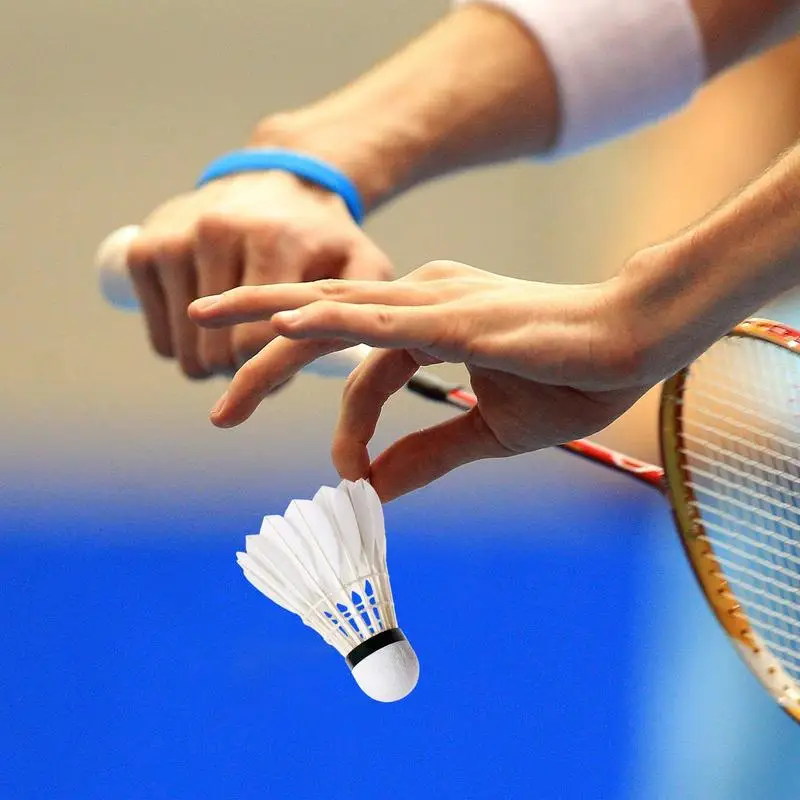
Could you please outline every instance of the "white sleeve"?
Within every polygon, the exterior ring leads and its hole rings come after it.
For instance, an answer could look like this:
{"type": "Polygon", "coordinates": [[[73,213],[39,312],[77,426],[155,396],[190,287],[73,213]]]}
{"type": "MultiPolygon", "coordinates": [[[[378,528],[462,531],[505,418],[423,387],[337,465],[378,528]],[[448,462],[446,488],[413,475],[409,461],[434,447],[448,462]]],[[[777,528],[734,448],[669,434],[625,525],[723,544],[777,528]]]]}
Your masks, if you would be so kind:
{"type": "MultiPolygon", "coordinates": [[[[518,18],[536,37],[548,59],[557,81],[561,114],[560,137],[548,155],[557,157],[570,154],[663,117],[686,103],[703,82],[707,71],[702,36],[689,0],[488,0],[489,4],[506,10],[518,18]]],[[[473,0],[455,0],[457,5],[473,0]]]]}

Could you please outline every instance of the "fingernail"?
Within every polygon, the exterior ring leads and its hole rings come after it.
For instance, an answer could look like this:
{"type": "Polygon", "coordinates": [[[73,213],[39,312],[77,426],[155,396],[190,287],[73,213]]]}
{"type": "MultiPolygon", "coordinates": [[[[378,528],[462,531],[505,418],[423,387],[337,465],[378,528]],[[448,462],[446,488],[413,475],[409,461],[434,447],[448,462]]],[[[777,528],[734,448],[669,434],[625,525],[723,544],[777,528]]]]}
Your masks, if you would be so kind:
{"type": "Polygon", "coordinates": [[[226,404],[228,397],[228,392],[225,392],[219,399],[211,411],[210,414],[212,417],[220,414],[226,404]]]}
{"type": "Polygon", "coordinates": [[[221,295],[212,295],[195,300],[192,304],[193,308],[201,311],[206,310],[218,304],[221,298],[221,295]]]}

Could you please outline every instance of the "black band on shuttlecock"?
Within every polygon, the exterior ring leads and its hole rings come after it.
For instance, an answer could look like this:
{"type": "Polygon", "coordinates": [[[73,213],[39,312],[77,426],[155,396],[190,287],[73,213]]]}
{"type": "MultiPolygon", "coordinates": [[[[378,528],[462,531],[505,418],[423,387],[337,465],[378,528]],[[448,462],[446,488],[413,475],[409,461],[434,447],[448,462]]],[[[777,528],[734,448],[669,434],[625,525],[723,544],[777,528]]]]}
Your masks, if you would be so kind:
{"type": "Polygon", "coordinates": [[[393,628],[379,633],[363,642],[356,647],[346,656],[346,660],[351,670],[368,656],[390,644],[407,640],[403,633],[399,628],[393,628]]]}

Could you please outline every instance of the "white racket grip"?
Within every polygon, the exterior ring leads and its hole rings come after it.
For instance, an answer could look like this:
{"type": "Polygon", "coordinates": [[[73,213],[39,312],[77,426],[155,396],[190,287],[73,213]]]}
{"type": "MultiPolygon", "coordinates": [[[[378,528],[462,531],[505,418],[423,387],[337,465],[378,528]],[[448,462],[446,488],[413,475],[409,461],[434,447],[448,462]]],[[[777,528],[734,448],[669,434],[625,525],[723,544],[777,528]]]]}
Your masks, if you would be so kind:
{"type": "Polygon", "coordinates": [[[139,233],[139,226],[129,225],[118,229],[105,238],[98,248],[95,260],[99,277],[100,289],[103,296],[114,307],[125,310],[138,310],[140,306],[129,274],[127,257],[129,248],[139,233]]]}
{"type": "MultiPolygon", "coordinates": [[[[116,308],[131,311],[139,310],[140,306],[128,269],[127,255],[129,247],[138,235],[140,228],[135,225],[128,225],[118,229],[105,238],[98,248],[95,261],[99,276],[100,290],[106,301],[116,308]]],[[[323,356],[305,367],[303,371],[325,377],[344,378],[369,355],[370,349],[367,345],[357,345],[350,348],[323,356]]]]}

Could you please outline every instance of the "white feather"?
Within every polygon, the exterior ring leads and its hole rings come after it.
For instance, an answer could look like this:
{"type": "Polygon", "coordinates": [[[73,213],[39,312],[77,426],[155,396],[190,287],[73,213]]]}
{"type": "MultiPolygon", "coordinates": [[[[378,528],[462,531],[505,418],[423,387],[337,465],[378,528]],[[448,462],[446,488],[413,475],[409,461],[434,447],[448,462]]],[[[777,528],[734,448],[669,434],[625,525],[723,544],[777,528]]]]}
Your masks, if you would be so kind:
{"type": "Polygon", "coordinates": [[[309,500],[293,500],[287,510],[284,517],[294,530],[295,537],[290,545],[300,560],[314,576],[320,591],[323,595],[337,602],[342,602],[343,582],[340,576],[341,570],[342,552],[334,530],[325,512],[309,500]]]}
{"type": "Polygon", "coordinates": [[[361,533],[364,550],[367,554],[367,558],[373,566],[385,567],[386,561],[386,541],[384,529],[384,519],[382,507],[377,494],[369,483],[363,479],[355,483],[345,482],[344,487],[347,492],[355,516],[358,529],[361,533]]]}
{"type": "Polygon", "coordinates": [[[282,517],[265,517],[259,535],[246,537],[246,550],[249,555],[271,574],[276,585],[287,585],[294,588],[301,597],[311,595],[316,589],[316,577],[298,556],[293,547],[295,534],[291,527],[282,517]]]}
{"type": "Polygon", "coordinates": [[[314,497],[314,503],[321,508],[326,515],[330,525],[334,528],[339,544],[342,549],[342,561],[340,571],[340,578],[344,584],[348,584],[370,573],[370,567],[363,543],[363,539],[353,507],[347,494],[329,487],[322,487],[314,497]]]}

